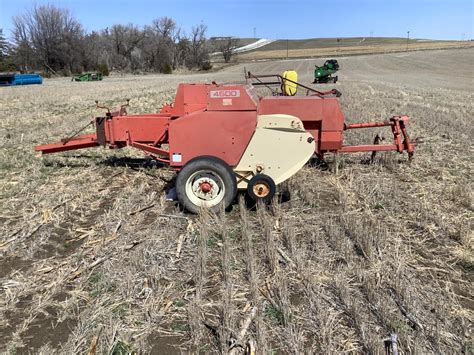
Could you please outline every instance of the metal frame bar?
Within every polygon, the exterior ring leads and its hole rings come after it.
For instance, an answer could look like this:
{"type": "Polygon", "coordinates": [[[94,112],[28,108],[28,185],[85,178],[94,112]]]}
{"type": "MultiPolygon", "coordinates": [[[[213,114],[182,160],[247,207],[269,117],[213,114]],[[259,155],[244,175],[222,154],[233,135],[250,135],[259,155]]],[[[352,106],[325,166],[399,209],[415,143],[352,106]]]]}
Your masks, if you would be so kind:
{"type": "Polygon", "coordinates": [[[37,151],[42,151],[43,154],[47,154],[65,151],[87,148],[95,147],[99,147],[101,145],[97,141],[96,134],[85,134],[83,135],[79,135],[74,138],[67,141],[36,146],[35,149],[37,151]]]}
{"type": "Polygon", "coordinates": [[[246,73],[246,79],[254,79],[260,81],[256,83],[252,83],[252,85],[256,86],[283,85],[284,81],[287,81],[294,84],[307,90],[306,94],[308,97],[309,92],[313,92],[315,94],[312,96],[318,96],[322,98],[332,95],[339,97],[342,95],[338,90],[334,89],[327,91],[322,92],[297,82],[290,79],[283,78],[280,74],[268,74],[258,75],[252,74],[250,71],[246,73]],[[278,78],[277,82],[272,81],[270,82],[265,82],[260,79],[263,78],[278,78]]]}
{"type": "Polygon", "coordinates": [[[355,152],[378,151],[396,151],[400,153],[407,151],[410,157],[412,156],[415,148],[415,144],[411,141],[407,132],[405,123],[409,121],[409,117],[405,116],[394,116],[389,121],[381,122],[369,122],[349,124],[344,124],[344,130],[390,126],[392,131],[394,141],[393,144],[387,144],[381,145],[377,144],[367,145],[353,145],[344,146],[337,151],[341,152],[355,152]]]}
{"type": "Polygon", "coordinates": [[[169,155],[169,151],[150,145],[136,142],[133,141],[129,143],[131,146],[142,150],[150,153],[160,155],[162,158],[156,160],[158,160],[168,163],[170,162],[169,155]],[[163,158],[163,157],[163,156],[167,156],[168,158],[169,159],[163,158]]]}

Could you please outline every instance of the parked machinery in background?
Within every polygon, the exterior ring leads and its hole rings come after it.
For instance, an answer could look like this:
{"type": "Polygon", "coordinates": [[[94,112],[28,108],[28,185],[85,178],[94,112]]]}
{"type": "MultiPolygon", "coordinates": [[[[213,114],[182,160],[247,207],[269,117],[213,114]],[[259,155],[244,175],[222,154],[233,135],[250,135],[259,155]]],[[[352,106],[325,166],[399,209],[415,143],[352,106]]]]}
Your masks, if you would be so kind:
{"type": "Polygon", "coordinates": [[[9,73],[5,74],[0,74],[0,86],[11,86],[24,85],[41,84],[43,83],[43,79],[41,75],[33,73],[27,74],[22,74],[9,73]]]}
{"type": "Polygon", "coordinates": [[[82,82],[89,81],[100,81],[104,78],[103,77],[102,73],[98,72],[94,73],[86,73],[74,76],[72,79],[72,81],[82,82]]]}
{"type": "Polygon", "coordinates": [[[334,76],[332,75],[339,70],[339,65],[337,60],[332,59],[326,61],[323,66],[319,66],[315,65],[314,75],[314,79],[313,84],[321,83],[329,83],[331,82],[336,83],[338,79],[338,75],[334,76]]]}

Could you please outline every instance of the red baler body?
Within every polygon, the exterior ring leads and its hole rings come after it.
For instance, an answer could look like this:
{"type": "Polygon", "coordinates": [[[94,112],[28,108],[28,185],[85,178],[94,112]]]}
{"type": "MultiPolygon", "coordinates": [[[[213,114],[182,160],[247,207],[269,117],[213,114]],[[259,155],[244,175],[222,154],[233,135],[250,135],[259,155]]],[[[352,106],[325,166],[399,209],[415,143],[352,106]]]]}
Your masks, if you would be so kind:
{"type": "MultiPolygon", "coordinates": [[[[166,163],[178,170],[191,159],[203,155],[219,157],[230,166],[236,167],[255,131],[257,123],[257,115],[285,114],[297,117],[302,121],[305,129],[315,138],[315,153],[321,158],[328,152],[349,152],[391,150],[401,152],[406,151],[411,155],[415,148],[409,138],[405,127],[408,117],[398,116],[384,122],[375,122],[346,125],[337,97],[332,92],[309,96],[273,96],[259,97],[254,86],[250,84],[222,85],[212,84],[180,84],[173,104],[164,106],[158,114],[128,115],[121,110],[95,119],[96,133],[77,136],[57,143],[41,145],[34,148],[44,154],[100,146],[107,146],[111,148],[121,148],[129,145],[149,153],[153,158],[166,163]],[[343,132],[348,129],[374,127],[391,126],[394,137],[393,144],[352,146],[343,146],[343,132]]],[[[275,155],[281,149],[275,141],[275,155]]]]}

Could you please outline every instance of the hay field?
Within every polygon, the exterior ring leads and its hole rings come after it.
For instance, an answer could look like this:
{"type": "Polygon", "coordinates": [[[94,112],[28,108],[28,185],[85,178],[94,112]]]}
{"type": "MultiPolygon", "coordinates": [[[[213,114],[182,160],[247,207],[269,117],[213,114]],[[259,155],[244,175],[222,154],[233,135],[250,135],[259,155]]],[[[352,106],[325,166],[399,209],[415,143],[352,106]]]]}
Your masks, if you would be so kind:
{"type": "MultiPolygon", "coordinates": [[[[393,333],[398,336],[398,347],[401,353],[472,353],[474,249],[473,228],[473,171],[474,49],[465,49],[339,58],[341,69],[336,88],[342,92],[341,103],[348,122],[384,119],[399,113],[411,116],[409,133],[421,142],[410,165],[405,154],[387,153],[379,155],[374,164],[365,164],[369,154],[345,155],[340,161],[339,174],[307,166],[281,188],[281,200],[268,209],[248,210],[236,203],[231,213],[217,216],[183,214],[174,203],[165,201],[164,193],[175,173],[148,163],[139,151],[91,149],[41,157],[32,150],[36,144],[58,140],[83,126],[99,112],[94,108],[94,99],[117,105],[131,98],[130,113],[153,112],[172,99],[178,82],[243,81],[243,64],[210,74],[110,77],[101,82],[77,83],[64,79],[46,80],[42,86],[0,88],[0,351],[8,353],[111,353],[242,352],[245,348],[256,347],[258,352],[383,353],[385,340],[393,333]]],[[[246,69],[266,74],[296,68],[303,83],[310,83],[315,60],[250,63],[246,69]]],[[[376,132],[355,131],[345,135],[349,143],[371,142],[376,132]]]]}

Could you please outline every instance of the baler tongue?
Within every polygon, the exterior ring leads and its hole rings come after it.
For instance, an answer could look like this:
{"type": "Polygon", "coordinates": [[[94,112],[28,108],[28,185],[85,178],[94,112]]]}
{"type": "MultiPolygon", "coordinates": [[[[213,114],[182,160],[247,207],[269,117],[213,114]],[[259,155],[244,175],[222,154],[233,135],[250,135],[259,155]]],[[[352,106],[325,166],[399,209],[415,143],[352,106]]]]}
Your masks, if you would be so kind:
{"type": "Polygon", "coordinates": [[[56,153],[59,152],[79,149],[95,147],[101,145],[98,143],[96,134],[83,134],[70,139],[65,139],[59,142],[55,143],[40,145],[35,147],[35,151],[40,151],[44,154],[56,153]]]}

